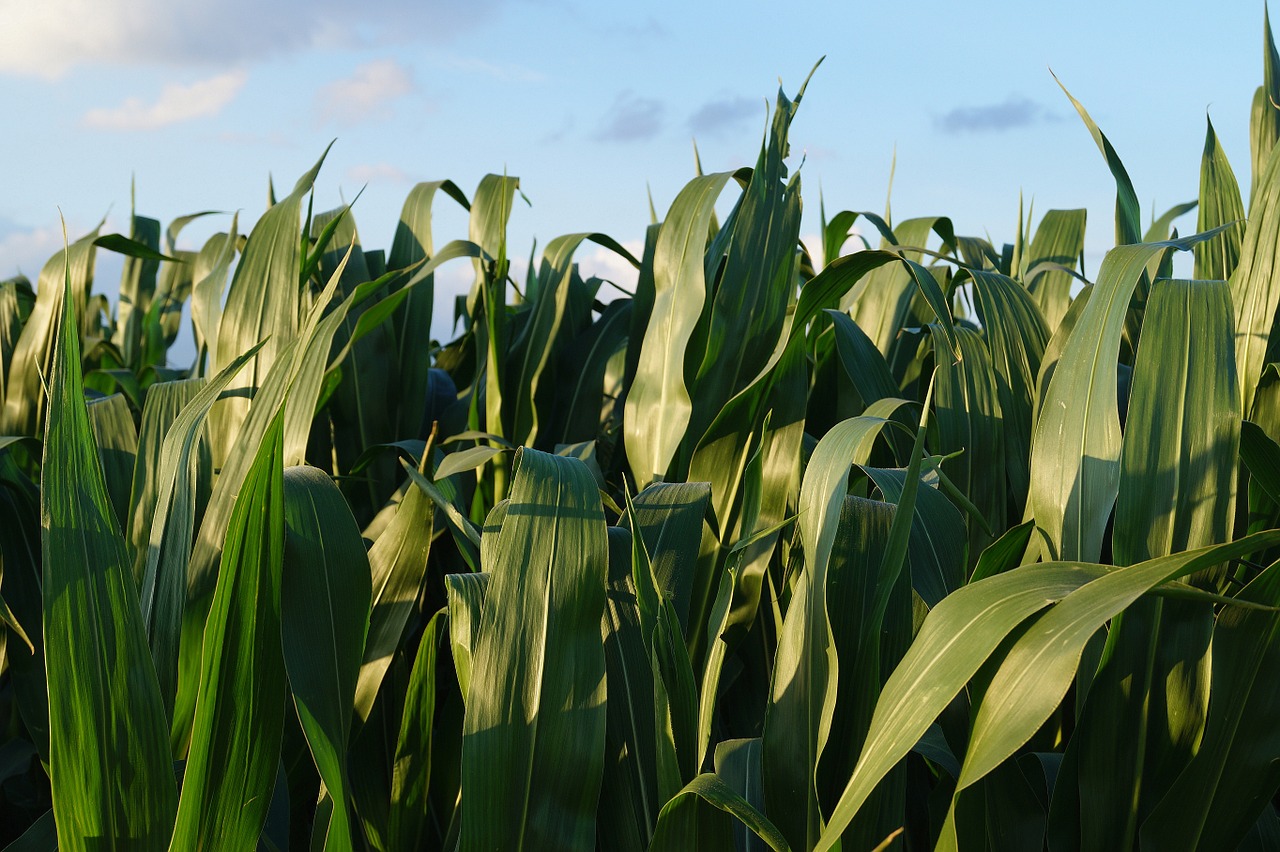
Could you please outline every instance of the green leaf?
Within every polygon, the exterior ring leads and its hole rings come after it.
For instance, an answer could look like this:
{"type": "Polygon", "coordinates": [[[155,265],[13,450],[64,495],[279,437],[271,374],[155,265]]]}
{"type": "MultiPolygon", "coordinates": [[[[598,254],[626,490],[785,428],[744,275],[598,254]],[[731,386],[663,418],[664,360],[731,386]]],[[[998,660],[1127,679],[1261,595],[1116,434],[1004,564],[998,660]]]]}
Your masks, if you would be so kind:
{"type": "Polygon", "coordinates": [[[349,783],[345,765],[352,707],[369,623],[370,569],[360,532],[345,500],[328,475],[314,467],[298,466],[284,470],[284,516],[286,533],[280,605],[284,661],[296,710],[321,778],[335,804],[324,848],[350,851],[354,841],[347,806],[349,783]]]}
{"type": "Polygon", "coordinates": [[[277,414],[266,432],[234,504],[204,638],[190,750],[170,850],[253,849],[261,834],[276,777],[284,721],[286,672],[281,647],[281,574],[285,548],[282,454],[283,418],[277,414]]]}
{"type": "Polygon", "coordinates": [[[1256,424],[1248,420],[1241,422],[1240,443],[1240,454],[1254,482],[1258,483],[1274,501],[1280,502],[1280,447],[1256,424]]]}
{"type": "Polygon", "coordinates": [[[1204,232],[1228,223],[1230,227],[1213,238],[1195,247],[1194,278],[1201,280],[1228,280],[1233,273],[1240,255],[1242,238],[1245,231],[1245,215],[1239,187],[1233,171],[1211,123],[1206,116],[1206,138],[1201,163],[1197,231],[1204,232]]]}
{"type": "Polygon", "coordinates": [[[452,475],[472,470],[481,467],[497,456],[510,451],[504,447],[478,446],[451,453],[445,456],[436,469],[435,479],[443,479],[452,475]]]}
{"type": "MultiPolygon", "coordinates": [[[[1087,641],[1098,618],[1106,619],[1157,584],[1280,542],[1280,532],[1253,535],[1241,541],[1161,558],[1122,571],[1078,562],[1053,562],[1029,565],[970,584],[947,597],[929,613],[911,647],[882,690],[866,741],[857,765],[815,849],[830,850],[882,777],[919,741],[927,729],[1014,628],[1039,611],[1086,587],[1092,591],[1053,619],[1060,625],[1070,624],[1087,641]]],[[[1012,695],[1003,683],[989,686],[986,699],[1007,712],[1018,712],[1027,723],[1047,704],[1055,706],[1062,695],[1053,696],[1065,670],[1064,692],[1080,655],[1066,645],[1053,660],[1039,660],[1033,665],[1009,652],[1000,668],[1016,680],[1021,672],[1020,691],[1012,695]],[[1028,698],[1027,688],[1039,683],[1040,691],[1028,698]],[[1045,665],[1055,665],[1051,683],[1045,665]],[[1030,704],[1029,712],[1021,711],[1018,702],[1030,704]]],[[[983,755],[982,766],[990,766],[997,755],[1024,743],[1025,724],[1013,729],[1013,721],[1001,714],[1011,727],[983,731],[1000,747],[983,755]]],[[[1033,630],[1042,635],[1047,616],[1034,623],[1033,630]]],[[[983,702],[984,725],[993,709],[983,702]]],[[[970,765],[966,781],[980,777],[970,765]]],[[[973,760],[974,744],[965,760],[973,760]]]]}
{"type": "Polygon", "coordinates": [[[818,444],[811,456],[801,487],[799,524],[805,557],[805,570],[794,593],[779,639],[764,732],[764,771],[766,803],[782,824],[782,830],[796,847],[805,848],[815,841],[821,829],[822,817],[815,780],[819,758],[828,741],[835,707],[838,666],[827,598],[828,574],[847,492],[851,464],[867,461],[874,442],[889,421],[864,415],[835,425],[818,444]]]}
{"type": "Polygon", "coordinates": [[[1252,202],[1238,262],[1230,278],[1236,324],[1236,365],[1240,382],[1244,416],[1250,416],[1257,386],[1261,377],[1273,323],[1280,300],[1280,278],[1274,274],[1277,252],[1280,245],[1280,155],[1274,147],[1252,202]]]}
{"type": "Polygon", "coordinates": [[[941,348],[938,325],[930,325],[938,355],[935,404],[937,453],[957,455],[942,462],[941,471],[952,479],[959,490],[977,509],[986,524],[971,522],[969,528],[970,550],[977,553],[990,539],[991,535],[1002,533],[1008,511],[1003,413],[1001,408],[999,378],[986,345],[976,332],[965,328],[954,329],[962,359],[952,361],[941,348]]]}
{"type": "Polygon", "coordinates": [[[1252,185],[1250,210],[1264,180],[1263,175],[1280,134],[1280,84],[1280,54],[1278,54],[1269,20],[1269,12],[1264,4],[1264,41],[1263,84],[1255,93],[1251,111],[1250,136],[1252,159],[1252,185]]]}
{"type": "Polygon", "coordinates": [[[1093,561],[1100,557],[1104,530],[1118,490],[1121,443],[1115,365],[1130,300],[1149,263],[1168,248],[1190,248],[1193,239],[1118,247],[1107,254],[1090,297],[1062,349],[1040,405],[1031,460],[1031,486],[1029,503],[1050,558],[1093,561]]]}
{"type": "Polygon", "coordinates": [[[1077,111],[1103,155],[1116,183],[1116,246],[1139,243],[1142,238],[1140,204],[1131,181],[1118,155],[1107,138],[1098,127],[1081,103],[1075,99],[1055,75],[1055,79],[1077,111]]]}
{"type": "Polygon", "coordinates": [[[470,573],[466,574],[450,574],[445,577],[448,599],[450,642],[456,677],[463,700],[469,695],[476,643],[491,577],[489,573],[470,573]]]}
{"type": "MultiPolygon", "coordinates": [[[[1235,848],[1280,785],[1276,762],[1280,755],[1280,737],[1273,720],[1280,709],[1280,683],[1271,674],[1280,663],[1280,614],[1239,607],[1226,607],[1219,616],[1213,635],[1213,663],[1208,722],[1198,750],[1140,829],[1143,847],[1173,849],[1235,848]]],[[[1280,563],[1274,564],[1238,594],[1240,600],[1273,605],[1280,604],[1280,563]]]]}
{"type": "Polygon", "coordinates": [[[703,820],[693,811],[708,805],[733,817],[746,826],[776,852],[785,852],[790,848],[780,831],[759,811],[739,795],[714,773],[703,773],[692,780],[664,806],[660,814],[651,845],[650,850],[684,849],[733,848],[732,843],[724,844],[725,825],[711,824],[720,830],[717,837],[707,837],[705,827],[699,825],[703,820]]]}
{"type": "Polygon", "coordinates": [[[114,394],[108,397],[87,401],[89,421],[103,471],[114,514],[121,529],[126,529],[129,518],[130,493],[138,446],[138,436],[131,411],[124,395],[114,394]]]}
{"type": "Polygon", "coordinates": [[[25,630],[11,610],[9,606],[1,596],[0,599],[0,622],[7,626],[18,638],[22,639],[29,651],[33,654],[35,653],[35,646],[25,630]]]}
{"type": "MultiPolygon", "coordinates": [[[[268,209],[254,226],[232,279],[217,331],[217,343],[211,367],[217,372],[253,345],[263,342],[263,346],[248,369],[232,385],[236,388],[256,388],[261,386],[276,360],[299,333],[301,307],[300,296],[301,259],[298,253],[302,235],[299,219],[303,197],[310,192],[316,176],[328,152],[328,147],[317,163],[298,180],[292,192],[268,209]]],[[[213,413],[211,423],[215,467],[222,467],[231,454],[249,409],[249,399],[231,396],[213,413]]]]}
{"type": "Polygon", "coordinates": [[[23,834],[4,848],[4,852],[55,852],[59,849],[56,824],[53,810],[49,810],[32,823],[23,834]]]}
{"type": "Polygon", "coordinates": [[[825,312],[832,320],[838,357],[847,376],[856,389],[864,407],[878,400],[898,396],[900,391],[883,356],[867,336],[848,315],[833,309],[829,309],[825,312]]]}
{"type": "Polygon", "coordinates": [[[695,178],[677,196],[660,231],[654,258],[655,297],[652,312],[641,343],[639,364],[627,399],[623,430],[627,453],[637,485],[645,486],[666,476],[689,424],[693,409],[685,374],[685,351],[705,309],[708,288],[703,261],[705,242],[717,199],[732,174],[725,172],[695,178]],[[655,424],[646,415],[654,410],[663,413],[655,424]]]}
{"type": "Polygon", "coordinates": [[[823,310],[837,308],[845,294],[869,273],[885,265],[901,261],[901,256],[892,251],[866,250],[842,256],[832,261],[817,275],[804,284],[800,293],[791,330],[792,335],[806,330],[809,322],[823,310]]]}
{"type": "Polygon", "coordinates": [[[431,499],[418,487],[410,485],[390,522],[368,551],[368,561],[372,574],[372,595],[367,636],[355,692],[354,705],[358,724],[367,720],[394,654],[400,646],[405,628],[416,609],[416,601],[426,573],[431,544],[435,508],[431,499]]]}
{"type": "Polygon", "coordinates": [[[421,848],[425,841],[430,805],[428,797],[431,777],[434,722],[437,699],[436,683],[439,646],[446,630],[441,623],[448,618],[446,610],[441,610],[432,617],[423,632],[410,676],[395,753],[388,830],[389,848],[401,852],[412,852],[421,848]]]}
{"type": "Polygon", "coordinates": [[[66,293],[71,293],[72,326],[79,332],[97,253],[92,241],[98,236],[96,230],[54,255],[42,268],[37,284],[35,301],[12,351],[6,378],[4,407],[0,420],[0,430],[9,435],[37,436],[44,433],[47,401],[44,384],[51,374],[56,354],[56,338],[59,331],[60,313],[66,293]],[[63,286],[66,277],[71,279],[70,286],[63,286]]]}
{"type": "Polygon", "coordinates": [[[164,850],[172,823],[176,799],[159,686],[149,655],[125,542],[108,500],[107,488],[93,441],[81,383],[79,338],[69,268],[51,325],[57,332],[50,382],[50,408],[46,423],[40,494],[43,567],[43,634],[48,676],[50,740],[49,767],[60,849],[94,849],[97,844],[127,842],[134,848],[164,850]]]}
{"type": "Polygon", "coordinates": [[[690,392],[693,409],[690,422],[692,435],[684,450],[689,452],[727,402],[757,375],[785,327],[785,315],[794,295],[801,212],[800,178],[798,173],[789,179],[784,159],[789,153],[789,130],[806,88],[802,86],[793,101],[779,88],[769,134],[739,201],[703,265],[714,277],[709,283],[705,330],[695,334],[692,356],[699,364],[690,392]],[[732,286],[715,286],[715,275],[732,286]]]}
{"type": "Polygon", "coordinates": [[[1048,210],[1040,222],[1029,248],[1025,268],[1017,271],[1044,317],[1047,329],[1051,332],[1057,328],[1071,303],[1071,292],[1076,280],[1069,271],[1081,266],[1084,244],[1087,210],[1082,209],[1067,210],[1048,210]]]}
{"type": "Polygon", "coordinates": [[[621,527],[609,527],[609,573],[605,616],[601,627],[606,658],[607,694],[606,756],[599,811],[600,842],[605,848],[633,851],[647,849],[661,805],[657,792],[655,709],[655,686],[646,638],[642,634],[636,587],[632,572],[633,541],[631,532],[621,527]]]}
{"type": "Polygon", "coordinates": [[[160,239],[160,221],[130,213],[130,238],[116,233],[94,239],[94,245],[125,255],[116,313],[116,323],[112,341],[120,351],[125,365],[133,369],[141,368],[140,357],[145,334],[144,319],[155,294],[159,262],[167,260],[177,260],[159,253],[160,239]]]}
{"type": "Polygon", "coordinates": [[[1049,327],[1033,299],[1015,280],[995,273],[970,270],[969,275],[976,295],[975,304],[983,329],[983,336],[996,376],[1004,449],[1004,466],[1013,505],[1011,515],[1018,516],[1025,505],[1030,485],[1030,463],[1036,381],[1050,336],[1049,327]]]}
{"type": "MultiPolygon", "coordinates": [[[[133,550],[135,578],[141,583],[148,554],[148,543],[160,488],[164,439],[184,407],[196,397],[205,384],[203,377],[156,383],[148,387],[137,438],[138,449],[132,474],[131,497],[126,527],[133,550]]],[[[206,483],[212,477],[211,462],[207,445],[201,444],[199,467],[206,483]]]]}
{"type": "Polygon", "coordinates": [[[476,642],[463,736],[461,844],[467,848],[501,848],[515,844],[534,848],[595,849],[595,815],[604,763],[605,711],[605,661],[600,639],[607,570],[607,538],[596,483],[582,462],[523,449],[517,452],[510,502],[490,568],[492,576],[476,642]]]}
{"type": "MultiPolygon", "coordinates": [[[[923,480],[916,492],[916,506],[910,535],[908,555],[911,569],[912,587],[927,606],[934,606],[947,595],[964,584],[967,536],[963,516],[950,500],[936,487],[936,474],[923,480]]],[[[896,504],[901,500],[905,488],[907,469],[878,469],[863,466],[863,470],[881,492],[886,502],[896,504]]]]}
{"type": "MultiPolygon", "coordinates": [[[[1169,239],[1173,221],[1197,207],[1199,202],[1194,200],[1174,205],[1153,221],[1143,236],[1142,242],[1151,242],[1169,239]]],[[[1196,229],[1202,231],[1208,229],[1196,229]]]]}
{"type": "Polygon", "coordinates": [[[237,231],[238,213],[233,217],[229,233],[215,235],[205,242],[196,260],[191,299],[191,317],[197,343],[201,349],[206,351],[211,365],[217,358],[216,345],[219,327],[221,323],[223,294],[238,241],[237,231]]]}
{"type": "Polygon", "coordinates": [[[1122,565],[1231,539],[1235,511],[1236,458],[1240,441],[1240,402],[1232,339],[1230,293],[1225,282],[1170,281],[1156,282],[1148,301],[1130,396],[1114,526],[1113,546],[1116,563],[1122,565]]]}
{"type": "Polygon", "coordinates": [[[541,382],[554,353],[556,339],[560,335],[575,269],[573,255],[582,243],[589,240],[609,249],[638,267],[639,263],[626,249],[607,235],[596,233],[578,233],[552,239],[544,251],[538,277],[538,284],[533,302],[532,313],[520,344],[523,350],[510,403],[513,428],[509,438],[515,444],[532,446],[539,443],[539,413],[535,400],[541,382]]]}
{"type": "Polygon", "coordinates": [[[710,486],[704,482],[654,483],[639,493],[633,502],[636,532],[643,542],[660,595],[672,604],[679,619],[682,635],[689,636],[704,625],[700,610],[694,613],[697,617],[690,621],[692,601],[697,590],[699,552],[710,493],[710,486]]]}
{"type": "Polygon", "coordinates": [[[1008,571],[1019,566],[1021,558],[1034,532],[1034,521],[1028,521],[1009,529],[983,551],[970,577],[970,582],[976,582],[1008,571]]]}
{"type": "MultiPolygon", "coordinates": [[[[96,238],[93,242],[94,246],[102,247],[130,258],[155,261],[166,261],[176,263],[183,262],[177,258],[163,254],[148,244],[119,234],[107,234],[96,238]]],[[[158,244],[159,225],[156,221],[156,244],[158,244]]]]}
{"type": "MultiPolygon", "coordinates": [[[[421,344],[424,335],[428,335],[432,326],[434,295],[434,278],[429,274],[394,313],[393,328],[397,347],[396,360],[399,370],[399,421],[397,435],[417,434],[421,428],[426,405],[426,391],[431,360],[429,350],[421,344]]],[[[405,270],[435,255],[432,230],[432,205],[438,191],[442,191],[467,211],[471,206],[462,191],[450,180],[417,183],[406,197],[388,257],[388,270],[405,270]]],[[[399,284],[392,284],[392,290],[398,289],[399,284]]]]}
{"type": "Polygon", "coordinates": [[[1271,531],[1228,543],[1153,559],[1128,568],[1111,571],[1069,594],[1028,628],[1011,647],[998,668],[977,711],[957,788],[958,792],[990,772],[1026,742],[1060,703],[1075,677],[1086,643],[1107,622],[1156,586],[1234,558],[1243,557],[1280,542],[1280,531],[1271,531]]]}
{"type": "Polygon", "coordinates": [[[154,513],[139,530],[148,536],[140,545],[139,560],[143,562],[140,596],[141,608],[166,710],[172,722],[178,685],[178,670],[182,628],[187,596],[188,562],[192,554],[198,499],[198,477],[201,461],[205,420],[212,407],[237,373],[259,349],[255,346],[227,366],[213,379],[207,382],[177,416],[166,433],[160,449],[158,471],[155,476],[159,488],[154,500],[154,513]]]}

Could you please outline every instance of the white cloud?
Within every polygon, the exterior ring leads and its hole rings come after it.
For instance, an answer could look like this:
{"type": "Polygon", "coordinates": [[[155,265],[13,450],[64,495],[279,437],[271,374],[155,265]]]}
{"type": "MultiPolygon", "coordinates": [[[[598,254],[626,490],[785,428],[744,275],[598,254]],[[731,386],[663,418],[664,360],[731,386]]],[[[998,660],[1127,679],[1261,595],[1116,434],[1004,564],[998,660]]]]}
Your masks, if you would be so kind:
{"type": "Polygon", "coordinates": [[[342,0],[274,0],[268,4],[247,0],[41,0],[37,2],[0,1],[4,26],[0,28],[0,73],[54,79],[81,65],[216,67],[262,59],[316,47],[365,47],[425,40],[439,43],[492,19],[503,0],[473,0],[463,4],[448,0],[374,0],[359,7],[359,19],[353,22],[352,7],[342,0]]]}
{"type": "MultiPolygon", "coordinates": [[[[55,219],[53,223],[40,227],[25,227],[6,220],[0,220],[0,279],[6,279],[19,274],[26,276],[34,287],[46,263],[65,246],[62,225],[55,219]]],[[[103,292],[114,298],[115,286],[119,279],[123,264],[121,256],[113,252],[100,249],[96,253],[95,292],[103,292]]],[[[89,233],[92,227],[75,221],[66,223],[66,238],[72,243],[89,233]]],[[[113,217],[108,217],[101,225],[101,234],[117,232],[121,229],[113,217]]]]}
{"type": "MultiPolygon", "coordinates": [[[[816,268],[820,269],[823,263],[823,239],[820,233],[803,234],[801,240],[808,252],[816,268]]],[[[863,234],[859,227],[856,225],[850,229],[849,235],[837,250],[837,257],[863,250],[865,247],[863,243],[863,234]]]]}
{"type": "Polygon", "coordinates": [[[441,65],[452,70],[473,74],[483,74],[504,82],[540,83],[547,80],[546,74],[515,64],[497,64],[473,57],[455,57],[444,58],[441,65]]]}
{"type": "Polygon", "coordinates": [[[360,164],[348,169],[346,176],[351,182],[363,184],[377,182],[404,183],[409,180],[408,174],[400,168],[385,162],[369,164],[360,164]]]}
{"type": "Polygon", "coordinates": [[[83,125],[93,128],[112,130],[148,130],[195,119],[216,115],[234,99],[248,79],[244,71],[234,71],[187,85],[171,84],[164,86],[156,100],[150,104],[137,97],[128,98],[119,107],[90,109],[83,117],[83,125]]]}
{"type": "MultiPolygon", "coordinates": [[[[612,250],[593,244],[583,246],[577,258],[579,265],[579,272],[585,278],[593,276],[611,281],[630,292],[634,292],[639,272],[625,259],[612,250]]],[[[623,246],[638,259],[643,255],[644,246],[642,241],[622,241],[623,246]]],[[[612,296],[604,295],[606,301],[612,296]]]]}
{"type": "Polygon", "coordinates": [[[352,125],[371,119],[388,117],[391,102],[413,91],[414,84],[410,70],[402,64],[389,59],[370,62],[360,66],[349,76],[326,84],[317,93],[316,106],[321,122],[331,121],[339,124],[352,125]]]}
{"type": "Polygon", "coordinates": [[[26,276],[34,285],[39,274],[45,263],[64,246],[63,235],[60,226],[9,231],[0,240],[0,279],[5,279],[20,273],[26,276]]]}

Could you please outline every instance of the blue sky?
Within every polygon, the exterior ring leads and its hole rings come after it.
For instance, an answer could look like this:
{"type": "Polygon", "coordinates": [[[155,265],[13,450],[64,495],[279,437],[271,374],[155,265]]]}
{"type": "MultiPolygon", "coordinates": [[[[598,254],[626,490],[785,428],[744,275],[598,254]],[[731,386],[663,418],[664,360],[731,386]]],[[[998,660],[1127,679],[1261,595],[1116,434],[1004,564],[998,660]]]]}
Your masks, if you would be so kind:
{"type": "MultiPolygon", "coordinates": [[[[1185,2],[969,3],[581,3],[570,0],[473,0],[466,2],[279,0],[263,8],[246,0],[0,0],[0,103],[14,120],[5,135],[6,167],[0,180],[0,275],[34,274],[60,243],[59,207],[74,238],[107,216],[108,230],[123,228],[136,175],[138,212],[163,221],[205,209],[240,210],[242,228],[262,213],[269,174],[287,187],[336,139],[317,184],[316,210],[335,207],[368,185],[353,212],[366,248],[389,248],[402,201],[415,181],[451,178],[469,194],[487,171],[518,175],[531,206],[517,205],[509,233],[515,257],[561,233],[591,229],[637,246],[648,220],[648,190],[661,214],[693,172],[692,138],[708,172],[753,164],[779,79],[790,94],[824,54],[792,129],[793,165],[803,158],[804,234],[817,234],[819,187],[829,209],[883,210],[894,151],[893,216],[950,215],[960,233],[1012,240],[1020,190],[1038,214],[1053,207],[1089,207],[1087,263],[1091,274],[1113,239],[1114,184],[1094,144],[1050,74],[1050,68],[1087,107],[1124,159],[1147,214],[1196,197],[1207,110],[1243,185],[1249,185],[1248,115],[1252,93],[1262,78],[1262,4],[1185,2]]],[[[437,200],[436,245],[466,234],[465,215],[437,200]]],[[[191,248],[229,222],[229,214],[192,224],[180,242],[191,248]]],[[[100,252],[98,288],[113,293],[120,263],[100,252]]],[[[583,265],[609,275],[619,266],[594,245],[582,253],[583,265]]],[[[441,286],[462,288],[470,266],[462,264],[441,286]]],[[[1183,233],[1195,229],[1193,214],[1178,223],[1183,233]]]]}

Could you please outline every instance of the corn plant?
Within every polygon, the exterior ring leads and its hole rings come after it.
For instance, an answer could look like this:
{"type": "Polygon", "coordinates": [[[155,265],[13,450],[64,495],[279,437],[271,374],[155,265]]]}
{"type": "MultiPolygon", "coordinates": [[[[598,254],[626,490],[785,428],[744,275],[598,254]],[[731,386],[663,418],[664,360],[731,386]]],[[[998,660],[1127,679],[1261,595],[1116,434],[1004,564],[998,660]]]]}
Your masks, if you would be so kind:
{"type": "Polygon", "coordinates": [[[470,196],[448,179],[411,190],[388,251],[365,249],[352,208],[312,210],[324,156],[243,235],[237,217],[196,251],[176,247],[186,216],[167,227],[131,209],[127,235],[90,231],[50,259],[37,278],[0,281],[0,840],[11,850],[377,850],[1280,849],[1280,355],[1280,248],[1280,60],[1266,21],[1263,83],[1254,100],[1247,198],[1209,123],[1197,197],[1143,224],[1137,193],[1117,151],[1081,103],[1068,96],[1116,182],[1115,244],[1091,278],[1084,267],[1085,210],[1019,211],[1009,243],[958,234],[949,218],[821,208],[821,246],[801,244],[802,176],[788,166],[791,126],[808,84],[779,96],[754,166],[694,177],[648,228],[640,257],[600,232],[559,236],[531,255],[526,281],[514,282],[506,228],[520,179],[488,174],[470,196]],[[614,300],[573,259],[587,241],[615,252],[638,270],[634,293],[614,300]],[[434,275],[445,263],[469,267],[474,284],[455,306],[437,304],[434,275]],[[467,235],[438,242],[432,224],[437,201],[469,211],[467,235]],[[94,285],[99,250],[126,256],[115,301],[94,285]],[[184,305],[190,305],[194,363],[172,363],[184,305]],[[453,308],[455,339],[429,342],[433,313],[453,308]],[[1172,254],[1193,252],[1194,280],[1172,277],[1172,254]],[[1179,236],[1172,222],[1195,208],[1196,233],[1179,236]]]}

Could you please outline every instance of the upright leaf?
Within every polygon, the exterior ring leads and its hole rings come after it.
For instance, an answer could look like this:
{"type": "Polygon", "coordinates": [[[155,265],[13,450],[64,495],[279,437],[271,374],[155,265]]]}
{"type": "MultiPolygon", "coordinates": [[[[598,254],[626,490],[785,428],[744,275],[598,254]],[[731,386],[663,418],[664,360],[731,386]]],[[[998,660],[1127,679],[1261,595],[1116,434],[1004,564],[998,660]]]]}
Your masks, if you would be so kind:
{"type": "Polygon", "coordinates": [[[1117,493],[1121,443],[1115,366],[1130,300],[1151,261],[1168,248],[1190,249],[1195,239],[1117,247],[1107,254],[1092,293],[1062,349],[1039,408],[1031,462],[1030,507],[1051,558],[1094,561],[1100,557],[1105,527],[1117,493]]]}
{"type": "Polygon", "coordinates": [[[50,382],[50,409],[46,423],[40,493],[43,567],[43,631],[48,677],[50,739],[49,768],[60,849],[91,850],[120,843],[142,850],[164,849],[177,800],[167,742],[164,710],[137,603],[137,593],[123,537],[108,500],[107,489],[90,430],[80,374],[80,350],[69,271],[51,325],[57,332],[50,382]]]}
{"type": "Polygon", "coordinates": [[[186,765],[171,850],[254,849],[262,830],[276,777],[283,731],[286,689],[280,630],[280,586],[285,540],[281,452],[283,420],[278,414],[267,430],[237,498],[225,540],[215,593],[205,632],[189,758],[186,765]]]}
{"type": "Polygon", "coordinates": [[[1196,246],[1194,252],[1195,259],[1194,278],[1202,280],[1226,280],[1231,277],[1240,256],[1242,236],[1245,232],[1245,215],[1239,188],[1234,173],[1210,121],[1206,118],[1206,138],[1201,163],[1197,231],[1204,232],[1226,224],[1230,226],[1211,239],[1196,246]]]}
{"type": "Polygon", "coordinates": [[[492,577],[477,639],[463,735],[461,844],[465,849],[522,848],[595,849],[595,810],[604,763],[605,709],[605,660],[600,638],[608,560],[606,532],[595,480],[582,462],[523,449],[516,456],[511,498],[491,567],[492,577]]]}
{"type": "MultiPolygon", "coordinates": [[[[292,192],[268,209],[254,226],[232,280],[218,326],[216,348],[211,368],[218,372],[251,346],[265,341],[249,370],[233,384],[238,388],[258,388],[284,349],[298,335],[301,309],[300,296],[301,259],[299,249],[302,236],[299,218],[303,199],[309,193],[328,149],[318,162],[298,180],[292,192]]],[[[249,400],[242,396],[226,399],[213,414],[214,460],[219,468],[231,453],[238,433],[249,409],[249,400]]]]}
{"type": "Polygon", "coordinates": [[[715,203],[732,173],[725,172],[695,178],[677,196],[659,233],[654,259],[654,304],[640,347],[637,371],[627,398],[624,431],[627,454],[637,484],[642,487],[665,477],[691,420],[692,403],[685,375],[686,348],[704,311],[708,288],[703,260],[705,243],[715,203]],[[652,418],[654,411],[662,414],[655,422],[652,418]]]}
{"type": "Polygon", "coordinates": [[[1043,315],[1050,333],[1057,328],[1071,301],[1071,292],[1076,280],[1070,272],[1080,266],[1083,253],[1087,210],[1083,209],[1047,211],[1038,226],[1030,244],[1023,282],[1034,298],[1043,315]]]}
{"type": "Polygon", "coordinates": [[[1240,382],[1244,416],[1250,415],[1257,386],[1261,377],[1273,324],[1280,301],[1280,276],[1275,275],[1277,254],[1280,250],[1280,155],[1274,148],[1255,192],[1238,263],[1231,275],[1230,282],[1236,321],[1236,365],[1240,382]]]}
{"type": "Polygon", "coordinates": [[[346,756],[356,684],[369,623],[370,570],[360,532],[343,497],[328,475],[313,467],[295,466],[284,471],[284,516],[286,533],[280,609],[284,663],[298,716],[324,785],[334,804],[325,844],[326,850],[352,850],[354,840],[348,813],[348,780],[346,756]]]}

